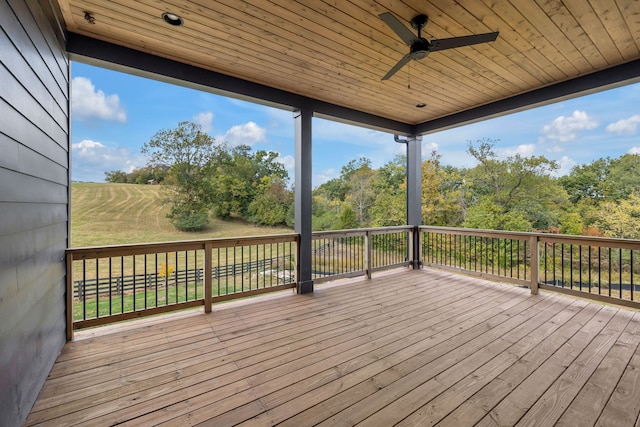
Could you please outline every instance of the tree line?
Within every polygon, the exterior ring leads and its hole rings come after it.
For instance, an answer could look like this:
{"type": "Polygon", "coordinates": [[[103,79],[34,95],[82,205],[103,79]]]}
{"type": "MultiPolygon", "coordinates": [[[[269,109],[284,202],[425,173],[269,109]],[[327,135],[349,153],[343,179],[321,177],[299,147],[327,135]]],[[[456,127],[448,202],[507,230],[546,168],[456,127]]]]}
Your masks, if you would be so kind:
{"type": "MultiPolygon", "coordinates": [[[[433,151],[422,163],[422,223],[428,225],[518,231],[530,231],[640,239],[640,155],[627,154],[617,158],[600,158],[588,164],[575,166],[567,176],[555,177],[560,165],[544,156],[522,156],[518,154],[504,158],[499,156],[495,149],[496,141],[482,139],[468,145],[467,152],[476,162],[476,167],[460,168],[442,164],[440,155],[433,151]]],[[[406,224],[406,199],[405,158],[400,156],[378,169],[373,169],[369,160],[365,158],[350,162],[343,168],[339,177],[325,183],[314,190],[314,227],[318,229],[372,227],[406,224]]]]}
{"type": "MultiPolygon", "coordinates": [[[[422,163],[422,224],[431,225],[519,231],[538,231],[580,235],[599,235],[624,238],[640,238],[640,155],[627,154],[615,159],[602,158],[585,165],[575,166],[567,176],[555,177],[559,164],[542,156],[497,156],[495,141],[483,139],[468,144],[467,152],[476,162],[476,167],[460,168],[442,164],[440,155],[434,151],[422,163]]],[[[289,184],[289,176],[275,153],[262,150],[254,151],[248,146],[231,147],[210,137],[196,124],[182,121],[176,129],[159,131],[141,150],[150,160],[148,165],[129,174],[119,171],[106,172],[107,182],[160,182],[166,190],[166,200],[170,205],[169,217],[175,226],[184,230],[199,230],[207,227],[209,215],[223,219],[239,217],[260,225],[293,225],[293,192],[289,184]]],[[[398,156],[375,170],[367,157],[352,160],[343,166],[339,176],[313,189],[312,224],[314,230],[344,229],[401,225],[406,224],[406,158],[398,156]]]]}

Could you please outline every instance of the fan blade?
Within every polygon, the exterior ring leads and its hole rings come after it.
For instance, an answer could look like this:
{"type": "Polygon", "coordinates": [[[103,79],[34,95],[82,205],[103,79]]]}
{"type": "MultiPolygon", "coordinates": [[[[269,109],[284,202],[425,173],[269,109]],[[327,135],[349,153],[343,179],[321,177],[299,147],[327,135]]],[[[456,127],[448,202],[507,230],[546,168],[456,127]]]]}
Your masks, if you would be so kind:
{"type": "Polygon", "coordinates": [[[436,51],[460,47],[482,43],[495,41],[498,36],[499,32],[492,32],[494,33],[489,33],[465,36],[441,39],[430,41],[429,51],[436,51]]]}
{"type": "Polygon", "coordinates": [[[410,47],[414,42],[421,40],[417,36],[397,19],[394,15],[389,12],[386,12],[379,15],[379,17],[410,47]]]}
{"type": "Polygon", "coordinates": [[[380,80],[387,80],[411,60],[411,54],[407,54],[380,80]]]}

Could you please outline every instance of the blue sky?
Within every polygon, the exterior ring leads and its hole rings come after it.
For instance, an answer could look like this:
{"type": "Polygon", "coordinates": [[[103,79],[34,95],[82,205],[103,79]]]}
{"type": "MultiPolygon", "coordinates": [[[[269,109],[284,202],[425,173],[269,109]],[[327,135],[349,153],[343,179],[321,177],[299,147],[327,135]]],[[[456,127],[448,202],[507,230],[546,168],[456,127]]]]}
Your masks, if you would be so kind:
{"type": "MultiPolygon", "coordinates": [[[[72,68],[72,180],[102,182],[106,171],[115,170],[129,171],[147,164],[139,148],[159,130],[175,128],[179,121],[197,121],[210,135],[231,145],[246,144],[256,149],[275,151],[293,179],[294,153],[292,113],[281,110],[74,62],[72,68]]],[[[474,166],[473,158],[466,153],[467,144],[486,138],[493,140],[500,155],[543,155],[558,162],[561,167],[559,174],[567,174],[574,165],[587,163],[602,157],[618,157],[627,153],[640,154],[640,83],[639,83],[428,135],[423,136],[423,154],[426,158],[434,149],[442,156],[441,163],[461,167],[474,166]]],[[[315,186],[338,176],[342,167],[350,160],[365,156],[370,159],[374,167],[379,167],[403,152],[404,146],[394,142],[393,135],[321,119],[313,119],[313,180],[315,186]]]]}

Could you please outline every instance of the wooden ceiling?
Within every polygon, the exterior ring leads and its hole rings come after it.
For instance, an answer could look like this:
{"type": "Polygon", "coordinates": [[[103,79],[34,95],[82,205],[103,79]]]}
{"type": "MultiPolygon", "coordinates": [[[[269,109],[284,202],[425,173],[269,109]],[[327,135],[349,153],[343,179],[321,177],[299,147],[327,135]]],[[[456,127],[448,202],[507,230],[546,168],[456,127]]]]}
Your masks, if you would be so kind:
{"type": "Polygon", "coordinates": [[[464,111],[640,59],[640,0],[470,0],[466,1],[386,0],[194,0],[58,0],[68,31],[93,38],[355,110],[413,125],[464,111]],[[415,15],[425,14],[430,18],[422,36],[428,40],[499,31],[499,37],[495,42],[436,52],[421,61],[412,61],[389,80],[380,80],[410,49],[377,15],[384,12],[391,12],[410,28],[409,22],[415,15]],[[171,12],[184,18],[183,26],[170,26],[162,20],[162,12],[171,12]],[[84,19],[86,11],[95,19],[93,24],[84,19]]]}

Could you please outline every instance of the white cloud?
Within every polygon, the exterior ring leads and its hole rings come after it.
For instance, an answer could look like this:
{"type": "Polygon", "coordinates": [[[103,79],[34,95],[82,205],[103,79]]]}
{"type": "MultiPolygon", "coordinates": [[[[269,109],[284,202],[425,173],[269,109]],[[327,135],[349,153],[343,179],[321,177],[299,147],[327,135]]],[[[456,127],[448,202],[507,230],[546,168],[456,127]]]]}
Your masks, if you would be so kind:
{"type": "Polygon", "coordinates": [[[506,157],[511,157],[517,155],[524,157],[530,157],[534,154],[535,150],[535,144],[523,144],[513,148],[507,148],[500,150],[500,154],[506,157]]]}
{"type": "Polygon", "coordinates": [[[144,158],[140,155],[132,155],[126,148],[116,147],[109,147],[102,143],[86,139],[80,142],[72,144],[72,179],[76,181],[87,181],[100,182],[104,181],[104,172],[115,170],[122,170],[126,172],[131,172],[134,168],[143,166],[145,163],[144,158]]]}
{"type": "Polygon", "coordinates": [[[557,162],[559,166],[559,169],[555,171],[554,175],[560,177],[558,176],[563,176],[568,175],[571,171],[572,168],[577,165],[577,162],[567,156],[564,156],[557,162]]]}
{"type": "Polygon", "coordinates": [[[91,157],[98,150],[99,150],[105,147],[102,143],[90,140],[84,140],[79,143],[72,144],[72,149],[75,155],[82,157],[91,157]]]}
{"type": "Polygon", "coordinates": [[[315,186],[318,186],[330,180],[338,177],[339,175],[335,168],[330,168],[315,174],[315,175],[314,179],[313,177],[313,182],[315,186]]]}
{"type": "Polygon", "coordinates": [[[193,117],[193,121],[201,126],[204,132],[210,132],[213,128],[213,121],[214,113],[210,111],[202,112],[197,114],[193,117]]]}
{"type": "Polygon", "coordinates": [[[630,149],[629,150],[627,153],[630,154],[640,155],[640,147],[635,146],[630,149]]]}
{"type": "Polygon", "coordinates": [[[126,112],[120,102],[118,94],[107,95],[101,90],[97,90],[91,81],[84,77],[76,77],[72,79],[71,100],[72,113],[75,120],[82,121],[88,121],[95,119],[122,122],[126,122],[127,118],[126,112]]]}
{"type": "Polygon", "coordinates": [[[557,153],[565,151],[564,148],[558,145],[555,145],[555,146],[547,148],[547,152],[552,153],[557,153]]]}
{"type": "Polygon", "coordinates": [[[433,142],[427,142],[423,140],[421,148],[422,152],[422,157],[424,158],[428,158],[430,157],[432,152],[438,152],[439,146],[437,143],[433,142]]]}
{"type": "Polygon", "coordinates": [[[640,123],[640,114],[636,114],[628,118],[620,120],[614,123],[609,124],[606,128],[608,132],[620,134],[634,134],[637,130],[640,123]]]}
{"type": "Polygon", "coordinates": [[[257,143],[266,141],[266,129],[259,126],[251,121],[241,125],[234,126],[228,130],[224,136],[220,137],[221,139],[231,146],[247,145],[252,146],[257,143]]]}
{"type": "Polygon", "coordinates": [[[291,171],[293,171],[295,167],[295,159],[294,157],[290,155],[282,156],[279,155],[275,160],[277,162],[282,163],[285,168],[291,177],[291,171]]]}
{"type": "Polygon", "coordinates": [[[546,125],[541,129],[546,139],[562,142],[569,142],[577,138],[577,133],[578,131],[595,129],[598,125],[598,123],[584,111],[575,110],[571,116],[560,116],[553,120],[551,124],[546,125]]]}

